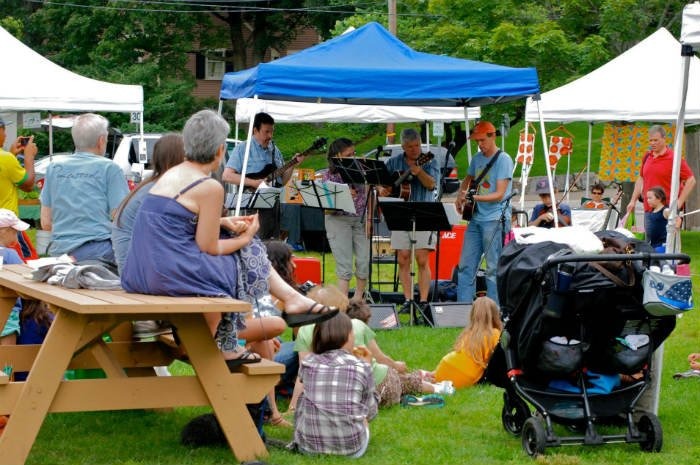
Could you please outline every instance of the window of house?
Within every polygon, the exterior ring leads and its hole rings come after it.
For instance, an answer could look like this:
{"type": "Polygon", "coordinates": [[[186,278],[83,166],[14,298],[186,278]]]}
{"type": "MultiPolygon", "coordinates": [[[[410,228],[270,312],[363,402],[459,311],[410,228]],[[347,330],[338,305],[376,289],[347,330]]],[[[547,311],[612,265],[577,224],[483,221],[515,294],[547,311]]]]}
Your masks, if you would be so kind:
{"type": "Polygon", "coordinates": [[[205,56],[205,72],[204,79],[209,80],[222,80],[226,70],[225,53],[225,49],[217,49],[208,51],[205,56]]]}

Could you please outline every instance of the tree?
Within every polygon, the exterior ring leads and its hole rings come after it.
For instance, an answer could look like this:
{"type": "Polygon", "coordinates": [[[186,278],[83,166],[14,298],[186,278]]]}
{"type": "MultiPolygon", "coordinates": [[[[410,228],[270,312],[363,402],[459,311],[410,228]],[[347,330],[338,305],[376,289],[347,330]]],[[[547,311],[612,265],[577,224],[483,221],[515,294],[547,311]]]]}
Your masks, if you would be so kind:
{"type": "MultiPolygon", "coordinates": [[[[194,79],[186,68],[187,54],[192,48],[193,42],[208,40],[209,16],[195,12],[179,13],[188,7],[136,2],[108,2],[97,0],[85,0],[68,4],[46,4],[37,9],[26,19],[24,41],[38,52],[67,69],[92,78],[118,83],[143,85],[146,113],[146,120],[168,129],[180,128],[195,106],[192,94],[194,79]]],[[[114,126],[127,123],[128,115],[117,114],[108,116],[114,126]]]]}
{"type": "Polygon", "coordinates": [[[339,7],[343,7],[346,15],[355,10],[354,6],[334,0],[327,2],[319,0],[268,0],[270,1],[230,2],[219,2],[211,14],[229,27],[229,46],[232,51],[233,70],[242,70],[256,65],[268,59],[270,49],[284,50],[296,37],[299,31],[306,27],[315,27],[326,37],[338,14],[334,13],[339,7]]]}

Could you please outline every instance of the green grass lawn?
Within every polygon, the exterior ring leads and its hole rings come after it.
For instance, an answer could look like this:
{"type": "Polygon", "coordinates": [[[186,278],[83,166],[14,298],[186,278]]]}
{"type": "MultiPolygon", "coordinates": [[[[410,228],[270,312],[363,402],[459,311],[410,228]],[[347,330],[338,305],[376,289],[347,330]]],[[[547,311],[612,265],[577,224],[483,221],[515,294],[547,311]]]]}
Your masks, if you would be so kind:
{"type": "MultiPolygon", "coordinates": [[[[366,456],[352,463],[398,465],[531,463],[520,446],[520,439],[505,432],[501,423],[502,391],[492,386],[479,386],[459,391],[447,399],[445,407],[440,409],[394,407],[382,410],[371,426],[372,438],[366,456]]],[[[28,464],[191,464],[236,463],[229,450],[222,447],[191,449],[179,445],[180,430],[192,417],[209,410],[205,408],[179,408],[169,412],[133,411],[62,414],[49,415],[29,456],[28,464]]],[[[700,313],[692,311],[679,320],[676,329],[666,342],[659,417],[663,426],[664,444],[661,454],[642,453],[636,444],[611,444],[598,447],[569,446],[549,449],[536,463],[568,465],[613,463],[628,465],[656,464],[697,465],[700,461],[700,425],[694,409],[700,405],[700,378],[673,380],[672,373],[687,370],[686,355],[692,351],[700,351],[700,313]]],[[[459,330],[406,326],[398,330],[378,332],[377,339],[384,351],[408,363],[410,368],[433,369],[443,354],[447,352],[459,330]]],[[[297,465],[348,463],[349,459],[334,457],[306,457],[271,448],[268,463],[297,465]]],[[[683,233],[683,250],[693,257],[692,267],[694,287],[698,296],[700,256],[700,233],[683,233]]],[[[291,439],[291,431],[265,427],[269,436],[278,439],[291,439]]],[[[172,368],[175,373],[190,370],[189,366],[176,362],[172,368]]],[[[333,273],[326,270],[327,282],[333,282],[333,273]]],[[[330,269],[332,257],[327,253],[326,259],[330,269]]]]}

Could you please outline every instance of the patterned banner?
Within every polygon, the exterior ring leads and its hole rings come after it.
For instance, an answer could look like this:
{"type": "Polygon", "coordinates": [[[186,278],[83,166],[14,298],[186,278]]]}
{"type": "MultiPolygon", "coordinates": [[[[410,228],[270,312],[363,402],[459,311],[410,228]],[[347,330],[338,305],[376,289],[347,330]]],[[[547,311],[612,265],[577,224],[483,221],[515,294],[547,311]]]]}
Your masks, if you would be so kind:
{"type": "Polygon", "coordinates": [[[520,132],[519,145],[516,160],[517,163],[532,164],[533,160],[534,140],[535,136],[532,132],[527,134],[527,141],[524,132],[520,132]]]}
{"type": "MultiPolygon", "coordinates": [[[[649,124],[637,123],[606,123],[603,132],[599,170],[599,177],[602,181],[633,182],[638,178],[644,153],[649,150],[648,133],[649,124]]],[[[675,127],[669,124],[664,124],[667,144],[672,147],[675,134],[675,127]]]]}
{"type": "Polygon", "coordinates": [[[561,157],[571,155],[572,151],[573,139],[570,137],[554,136],[550,136],[549,152],[548,157],[550,168],[555,168],[561,157]]]}

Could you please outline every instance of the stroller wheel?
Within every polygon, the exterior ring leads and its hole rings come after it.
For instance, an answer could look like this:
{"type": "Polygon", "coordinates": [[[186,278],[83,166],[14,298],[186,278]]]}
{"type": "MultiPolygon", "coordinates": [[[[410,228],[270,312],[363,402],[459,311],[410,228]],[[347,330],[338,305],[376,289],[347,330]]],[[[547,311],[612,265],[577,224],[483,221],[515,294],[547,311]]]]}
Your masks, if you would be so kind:
{"type": "Polygon", "coordinates": [[[530,411],[528,406],[521,398],[504,393],[504,404],[502,410],[502,423],[505,430],[516,436],[520,435],[524,422],[531,416],[530,411]]]}
{"type": "Polygon", "coordinates": [[[637,428],[642,435],[645,436],[644,440],[639,443],[641,450],[648,452],[660,452],[663,444],[663,433],[661,424],[657,416],[651,413],[645,413],[640,418],[637,424],[637,428]]]}
{"type": "Polygon", "coordinates": [[[530,417],[525,422],[522,429],[522,447],[530,457],[534,458],[544,453],[546,445],[546,434],[544,426],[538,418],[530,417]]]}

